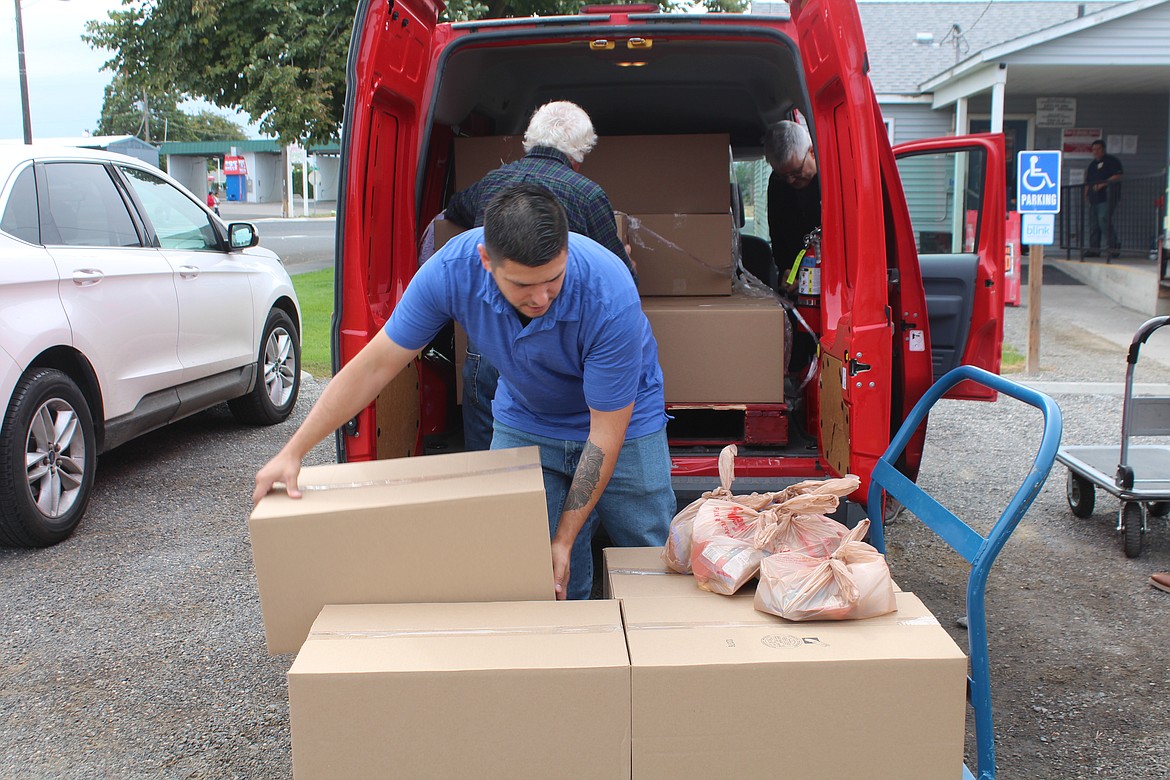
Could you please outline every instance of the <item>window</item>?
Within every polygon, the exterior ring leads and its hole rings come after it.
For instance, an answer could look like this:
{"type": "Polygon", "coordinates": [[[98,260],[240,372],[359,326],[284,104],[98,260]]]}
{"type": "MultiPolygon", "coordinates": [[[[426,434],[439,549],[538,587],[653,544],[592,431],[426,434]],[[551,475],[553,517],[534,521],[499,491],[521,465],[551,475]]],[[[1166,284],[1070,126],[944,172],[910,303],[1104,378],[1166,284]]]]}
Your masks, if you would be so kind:
{"type": "Polygon", "coordinates": [[[986,160],[982,150],[919,154],[897,158],[919,254],[973,253],[978,245],[979,215],[981,211],[985,178],[986,160]]]}
{"type": "Polygon", "coordinates": [[[0,230],[24,241],[35,244],[40,244],[40,232],[38,220],[35,179],[33,167],[29,165],[19,173],[12,188],[0,222],[0,230]]]}
{"type": "Polygon", "coordinates": [[[121,170],[127,177],[138,196],[155,231],[160,247],[170,249],[197,250],[220,250],[219,238],[206,212],[182,192],[162,178],[143,170],[122,165],[121,170]]]}
{"type": "Polygon", "coordinates": [[[100,163],[71,163],[49,163],[44,166],[48,192],[46,197],[48,212],[42,215],[44,223],[42,227],[45,243],[75,246],[141,247],[141,241],[119,191],[105,166],[100,163]]]}

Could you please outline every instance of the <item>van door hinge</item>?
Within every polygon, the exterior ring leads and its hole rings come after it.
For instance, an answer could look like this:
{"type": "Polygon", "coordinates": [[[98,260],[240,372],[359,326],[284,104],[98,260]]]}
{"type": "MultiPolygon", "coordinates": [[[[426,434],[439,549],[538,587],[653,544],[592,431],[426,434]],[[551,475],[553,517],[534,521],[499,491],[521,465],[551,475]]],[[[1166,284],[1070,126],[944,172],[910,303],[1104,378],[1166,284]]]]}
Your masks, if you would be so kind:
{"type": "Polygon", "coordinates": [[[849,375],[852,376],[871,370],[872,366],[864,363],[855,358],[849,359],[849,375]]]}

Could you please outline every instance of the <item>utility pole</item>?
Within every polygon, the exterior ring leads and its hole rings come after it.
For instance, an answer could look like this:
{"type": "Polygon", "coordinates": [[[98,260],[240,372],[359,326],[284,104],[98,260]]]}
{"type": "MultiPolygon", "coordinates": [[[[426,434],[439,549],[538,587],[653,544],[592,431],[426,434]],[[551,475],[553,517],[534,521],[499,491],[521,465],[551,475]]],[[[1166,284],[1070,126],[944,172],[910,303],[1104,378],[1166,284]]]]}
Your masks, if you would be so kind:
{"type": "Polygon", "coordinates": [[[14,0],[19,72],[19,80],[22,108],[24,144],[32,145],[32,135],[26,60],[20,0],[14,0]]]}

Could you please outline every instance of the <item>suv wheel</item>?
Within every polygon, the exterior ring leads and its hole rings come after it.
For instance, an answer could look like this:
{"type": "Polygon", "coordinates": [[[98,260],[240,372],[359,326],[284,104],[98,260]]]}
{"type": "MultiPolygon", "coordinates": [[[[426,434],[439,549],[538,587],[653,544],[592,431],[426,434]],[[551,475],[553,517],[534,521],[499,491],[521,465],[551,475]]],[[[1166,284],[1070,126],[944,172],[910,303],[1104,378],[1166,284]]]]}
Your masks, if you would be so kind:
{"type": "Polygon", "coordinates": [[[44,547],[63,541],[74,531],[85,510],[95,477],[96,443],[92,417],[86,400],[74,382],[60,370],[41,368],[33,370],[18,383],[6,412],[0,437],[0,543],[20,547],[44,547]]]}
{"type": "Polygon", "coordinates": [[[257,365],[257,378],[254,389],[247,395],[229,401],[229,407],[236,419],[245,424],[270,425],[284,421],[290,415],[298,397],[300,381],[300,346],[295,326],[287,313],[279,309],[273,309],[268,316],[261,341],[257,365]]]}

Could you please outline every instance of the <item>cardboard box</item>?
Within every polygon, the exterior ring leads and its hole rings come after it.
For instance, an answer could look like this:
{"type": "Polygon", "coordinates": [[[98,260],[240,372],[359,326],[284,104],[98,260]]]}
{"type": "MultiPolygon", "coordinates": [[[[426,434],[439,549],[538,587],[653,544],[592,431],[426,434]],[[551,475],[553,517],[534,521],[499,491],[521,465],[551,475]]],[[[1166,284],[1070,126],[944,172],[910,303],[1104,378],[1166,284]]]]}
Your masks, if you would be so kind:
{"type": "MultiPolygon", "coordinates": [[[[581,173],[600,185],[606,193],[614,209],[625,213],[664,214],[675,213],[698,214],[723,214],[729,212],[731,204],[731,157],[729,136],[725,134],[698,134],[692,135],[603,136],[581,164],[581,173]]],[[[502,164],[520,159],[524,154],[521,136],[484,136],[454,138],[455,191],[462,191],[502,164]]]]}
{"type": "Polygon", "coordinates": [[[548,520],[538,448],[459,453],[304,468],[299,481],[305,496],[297,501],[280,492],[265,497],[250,515],[249,526],[268,648],[272,655],[299,649],[321,608],[327,604],[541,600],[554,598],[548,520]]]}
{"type": "Polygon", "coordinates": [[[630,245],[629,224],[629,216],[623,212],[615,211],[614,213],[616,230],[619,241],[624,245],[630,245]]]}
{"type": "Polygon", "coordinates": [[[467,229],[451,221],[444,219],[435,221],[434,234],[434,249],[436,252],[452,238],[467,230],[467,229]]]}
{"type": "Polygon", "coordinates": [[[326,606],[288,674],[294,775],[297,780],[360,778],[476,778],[480,780],[548,777],[627,780],[630,776],[630,672],[617,601],[571,602],[326,606]]]}
{"type": "Polygon", "coordinates": [[[862,777],[934,780],[960,776],[964,745],[966,656],[913,594],[899,593],[899,612],[865,621],[794,623],[755,611],[749,599],[626,599],[622,603],[631,662],[632,706],[632,774],[637,779],[784,777],[831,780],[862,777]]]}
{"type": "Polygon", "coordinates": [[[643,296],[700,296],[731,295],[734,265],[733,252],[734,231],[730,214],[637,214],[630,217],[630,235],[631,257],[636,264],[639,277],[639,294],[643,296]]]}
{"type": "Polygon", "coordinates": [[[650,322],[658,344],[659,358],[665,381],[665,400],[669,403],[782,403],[784,396],[784,344],[785,312],[777,300],[742,295],[723,297],[648,297],[642,299],[642,308],[650,322]]]}
{"type": "MultiPolygon", "coordinates": [[[[636,548],[605,548],[602,553],[607,575],[603,581],[603,597],[609,599],[649,598],[729,598],[718,594],[713,594],[698,587],[693,576],[676,573],[662,562],[662,547],[640,547],[636,548]]],[[[755,584],[755,579],[744,586],[734,598],[754,598],[755,584]]]]}
{"type": "Polygon", "coordinates": [[[731,204],[731,154],[728,134],[685,135],[603,136],[584,160],[579,171],[604,189],[614,209],[631,214],[724,214],[729,212],[731,204]]]}
{"type": "Polygon", "coordinates": [[[455,168],[454,189],[458,193],[480,180],[484,175],[506,163],[517,160],[524,156],[522,136],[483,136],[479,137],[459,137],[454,139],[454,164],[455,168]]]}

